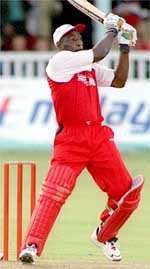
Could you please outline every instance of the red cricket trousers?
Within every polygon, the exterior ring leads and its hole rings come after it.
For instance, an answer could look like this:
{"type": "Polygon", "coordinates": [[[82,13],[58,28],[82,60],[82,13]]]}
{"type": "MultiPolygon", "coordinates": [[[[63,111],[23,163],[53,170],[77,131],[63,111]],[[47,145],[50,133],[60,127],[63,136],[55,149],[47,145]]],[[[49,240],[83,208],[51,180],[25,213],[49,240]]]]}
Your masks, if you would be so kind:
{"type": "Polygon", "coordinates": [[[88,168],[87,169],[100,189],[108,194],[108,206],[112,207],[112,201],[116,201],[120,199],[123,194],[127,192],[130,188],[132,184],[131,176],[128,171],[113,140],[114,134],[110,127],[98,125],[99,124],[92,125],[86,125],[71,126],[67,126],[57,135],[55,139],[54,156],[52,160],[52,165],[57,165],[62,164],[71,167],[75,172],[78,176],[84,168],[88,168]]]}

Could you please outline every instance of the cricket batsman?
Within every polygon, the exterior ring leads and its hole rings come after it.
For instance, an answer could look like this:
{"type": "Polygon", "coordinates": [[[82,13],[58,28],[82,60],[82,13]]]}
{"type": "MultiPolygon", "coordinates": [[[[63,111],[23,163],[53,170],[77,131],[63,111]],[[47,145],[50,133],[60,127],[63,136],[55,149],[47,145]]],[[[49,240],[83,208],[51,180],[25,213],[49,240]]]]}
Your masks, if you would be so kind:
{"type": "Polygon", "coordinates": [[[92,234],[91,238],[96,246],[101,247],[106,257],[112,261],[121,261],[121,254],[117,245],[118,233],[120,229],[126,222],[138,206],[140,201],[140,194],[144,181],[143,177],[139,176],[133,179],[127,169],[114,142],[114,134],[111,128],[103,124],[103,120],[100,97],[101,93],[101,86],[105,87],[123,88],[127,80],[129,65],[129,55],[130,47],[135,45],[136,41],[136,30],[124,21],[122,28],[119,28],[120,17],[111,13],[104,19],[104,26],[106,30],[106,36],[92,48],[84,51],[81,33],[85,30],[86,26],[82,24],[75,25],[75,26],[68,24],[62,25],[56,29],[53,35],[53,40],[58,52],[49,62],[46,68],[48,82],[51,93],[59,127],[56,134],[54,143],[52,160],[47,175],[42,184],[41,191],[36,207],[34,211],[21,248],[20,259],[23,263],[31,263],[35,261],[36,256],[40,256],[44,247],[47,238],[60,212],[63,205],[75,187],[76,182],[78,177],[85,167],[88,170],[100,191],[106,192],[108,198],[106,202],[106,207],[100,216],[100,221],[98,226],[92,234]],[[101,66],[101,61],[109,52],[115,38],[118,40],[118,45],[120,52],[118,63],[116,70],[109,69],[101,66]]]}

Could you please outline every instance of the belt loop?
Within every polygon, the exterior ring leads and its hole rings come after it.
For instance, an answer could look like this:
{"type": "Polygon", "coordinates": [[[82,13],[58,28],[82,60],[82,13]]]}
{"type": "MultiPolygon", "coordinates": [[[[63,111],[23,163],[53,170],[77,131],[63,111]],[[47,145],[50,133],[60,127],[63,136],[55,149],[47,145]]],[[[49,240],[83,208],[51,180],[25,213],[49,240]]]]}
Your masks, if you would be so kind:
{"type": "Polygon", "coordinates": [[[89,126],[96,125],[100,125],[102,123],[99,121],[85,121],[85,124],[89,126]]]}
{"type": "Polygon", "coordinates": [[[99,120],[100,121],[96,120],[98,121],[84,121],[72,123],[65,123],[64,126],[72,127],[79,126],[90,126],[97,125],[101,125],[101,121],[99,120]]]}

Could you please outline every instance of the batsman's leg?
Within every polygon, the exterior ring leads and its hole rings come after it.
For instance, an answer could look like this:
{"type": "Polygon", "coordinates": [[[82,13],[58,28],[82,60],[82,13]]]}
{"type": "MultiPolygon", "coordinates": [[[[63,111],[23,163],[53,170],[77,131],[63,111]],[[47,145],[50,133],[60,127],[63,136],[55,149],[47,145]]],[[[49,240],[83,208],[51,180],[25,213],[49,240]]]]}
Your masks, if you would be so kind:
{"type": "Polygon", "coordinates": [[[141,195],[140,196],[141,192],[144,182],[144,178],[141,176],[136,177],[138,178],[133,179],[132,185],[128,192],[125,193],[117,203],[117,206],[115,210],[112,210],[110,215],[104,222],[97,236],[98,241],[103,242],[103,243],[107,241],[111,238],[113,238],[117,236],[119,230],[124,224],[132,214],[139,204],[141,195]]]}
{"type": "Polygon", "coordinates": [[[65,202],[68,197],[71,193],[75,185],[76,180],[77,176],[73,169],[67,166],[63,165],[57,165],[50,168],[47,176],[45,180],[42,185],[42,190],[35,209],[32,216],[31,221],[26,234],[22,247],[22,251],[20,255],[20,260],[23,262],[29,262],[29,263],[34,261],[34,254],[40,256],[49,233],[60,211],[62,206],[65,202]],[[34,247],[36,247],[36,251],[34,251],[34,247]],[[30,247],[27,249],[28,245],[30,247]]]}
{"type": "Polygon", "coordinates": [[[91,237],[91,239],[95,245],[102,248],[105,255],[106,256],[113,261],[119,261],[121,260],[121,256],[119,248],[118,248],[116,243],[118,238],[116,237],[120,229],[132,214],[136,208],[137,208],[140,201],[140,195],[144,182],[144,180],[142,176],[138,176],[137,178],[133,179],[133,182],[132,186],[129,191],[126,192],[121,198],[115,206],[114,209],[110,208],[106,209],[101,215],[101,219],[102,221],[100,226],[95,229],[91,237]]]}
{"type": "Polygon", "coordinates": [[[144,181],[142,176],[136,177],[138,178],[132,180],[131,176],[128,171],[113,140],[112,141],[113,135],[109,128],[105,127],[104,131],[105,139],[103,143],[99,146],[97,152],[95,151],[95,156],[89,166],[88,169],[100,189],[107,193],[108,197],[107,207],[102,213],[100,217],[101,223],[97,229],[93,233],[91,238],[94,243],[98,246],[103,246],[103,250],[105,255],[110,259],[119,261],[121,258],[120,252],[116,245],[117,235],[121,227],[122,227],[138,206],[140,199],[140,193],[143,186],[144,181]]]}

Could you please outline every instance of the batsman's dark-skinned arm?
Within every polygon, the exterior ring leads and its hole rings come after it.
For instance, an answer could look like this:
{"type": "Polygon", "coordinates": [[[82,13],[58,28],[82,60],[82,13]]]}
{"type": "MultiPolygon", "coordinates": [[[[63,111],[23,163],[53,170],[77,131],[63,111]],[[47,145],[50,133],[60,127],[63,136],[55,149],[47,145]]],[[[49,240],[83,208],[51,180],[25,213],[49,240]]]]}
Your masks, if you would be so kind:
{"type": "MultiPolygon", "coordinates": [[[[128,45],[120,45],[120,53],[119,62],[117,67],[115,71],[115,76],[112,82],[111,86],[117,88],[122,88],[124,87],[128,76],[129,64],[129,49],[128,45]]],[[[93,48],[94,57],[94,61],[92,62],[96,62],[102,60],[109,52],[112,46],[113,41],[117,34],[118,33],[111,31],[113,32],[108,32],[107,36],[101,41],[96,44],[93,48]]]]}
{"type": "Polygon", "coordinates": [[[111,31],[109,32],[108,32],[106,37],[101,41],[96,44],[93,48],[94,59],[93,62],[97,62],[103,59],[109,52],[112,47],[113,42],[115,37],[116,37],[117,33],[116,31],[111,31]]]}
{"type": "Polygon", "coordinates": [[[128,77],[129,65],[129,46],[127,45],[120,45],[120,51],[119,62],[117,67],[115,71],[115,76],[111,84],[112,87],[118,88],[122,88],[124,87],[128,77]]]}

